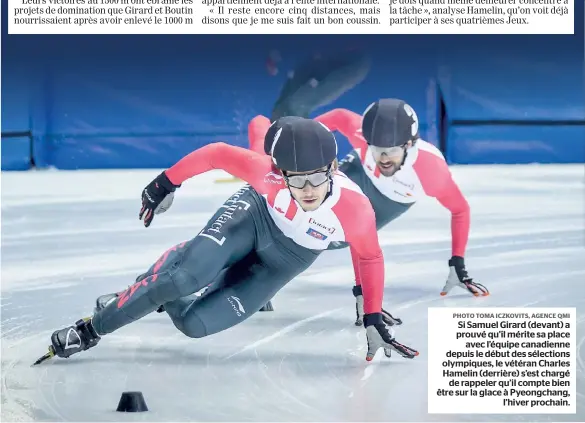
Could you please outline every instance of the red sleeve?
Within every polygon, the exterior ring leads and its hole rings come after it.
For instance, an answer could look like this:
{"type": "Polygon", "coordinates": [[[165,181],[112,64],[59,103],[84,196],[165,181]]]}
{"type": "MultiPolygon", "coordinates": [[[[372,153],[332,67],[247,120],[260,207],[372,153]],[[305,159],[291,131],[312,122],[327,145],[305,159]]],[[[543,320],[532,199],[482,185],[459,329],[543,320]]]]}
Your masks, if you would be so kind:
{"type": "Polygon", "coordinates": [[[262,191],[264,176],[271,165],[270,158],[265,155],[260,155],[250,150],[234,146],[220,142],[209,144],[192,152],[180,160],[165,172],[170,181],[176,185],[180,184],[192,177],[214,169],[221,169],[240,179],[245,181],[258,191],[262,191]]]}
{"type": "Polygon", "coordinates": [[[354,271],[355,281],[355,285],[357,286],[361,286],[361,281],[359,269],[359,258],[356,252],[352,246],[350,246],[350,252],[352,260],[352,264],[354,271]]]}
{"type": "Polygon", "coordinates": [[[352,258],[356,266],[356,278],[360,278],[364,300],[364,313],[368,314],[381,312],[384,290],[384,262],[382,250],[379,244],[374,211],[369,201],[364,195],[343,188],[342,197],[333,209],[340,222],[345,233],[347,242],[351,244],[352,258]]]}
{"type": "Polygon", "coordinates": [[[258,115],[251,120],[248,126],[249,149],[259,154],[263,155],[265,154],[264,147],[264,138],[267,131],[271,124],[269,119],[266,116],[258,115]]]}
{"type": "Polygon", "coordinates": [[[420,180],[425,193],[429,196],[437,198],[438,201],[451,212],[452,216],[451,221],[452,243],[452,255],[457,256],[464,257],[465,252],[469,236],[470,224],[470,208],[468,203],[454,180],[446,162],[443,158],[425,150],[419,150],[419,154],[414,164],[414,168],[420,180]]]}
{"type": "Polygon", "coordinates": [[[318,121],[322,123],[332,131],[340,131],[349,141],[354,149],[360,148],[364,149],[367,148],[367,143],[363,137],[361,128],[362,124],[362,118],[360,115],[346,109],[337,108],[339,109],[334,109],[315,118],[318,121]]]}

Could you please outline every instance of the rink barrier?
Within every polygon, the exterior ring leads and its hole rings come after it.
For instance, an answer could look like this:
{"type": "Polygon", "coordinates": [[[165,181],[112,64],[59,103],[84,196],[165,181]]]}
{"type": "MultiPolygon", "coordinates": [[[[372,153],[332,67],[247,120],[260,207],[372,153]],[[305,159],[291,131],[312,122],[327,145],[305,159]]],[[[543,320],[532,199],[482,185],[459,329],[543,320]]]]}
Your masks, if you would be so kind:
{"type": "MultiPolygon", "coordinates": [[[[222,100],[194,101],[188,96],[168,95],[168,91],[160,89],[151,91],[144,89],[128,92],[124,90],[91,83],[91,76],[78,72],[75,79],[60,75],[47,78],[35,93],[37,97],[29,116],[23,116],[19,122],[31,122],[32,141],[30,162],[39,168],[53,167],[59,169],[119,169],[168,167],[190,152],[212,142],[221,141],[244,148],[248,147],[247,122],[258,113],[269,114],[274,94],[280,87],[276,84],[263,96],[257,95],[250,110],[237,110],[243,103],[238,99],[251,97],[244,91],[230,91],[228,96],[217,94],[222,100]],[[90,97],[92,101],[79,101],[90,97]]],[[[392,89],[394,95],[409,99],[419,116],[421,134],[432,143],[438,143],[437,84],[430,71],[421,72],[392,89]]],[[[313,113],[313,117],[337,106],[360,112],[366,108],[380,90],[377,78],[348,92],[341,98],[327,107],[321,107],[313,113]]],[[[24,170],[19,152],[6,149],[3,153],[3,170],[24,170]]],[[[351,143],[341,134],[336,131],[339,147],[339,158],[344,157],[351,149],[351,143]]],[[[384,64],[373,71],[373,75],[390,74],[391,70],[384,64]]],[[[196,92],[201,89],[200,80],[194,80],[185,90],[196,92]]],[[[392,72],[398,79],[403,80],[402,69],[392,72]]],[[[130,82],[118,80],[119,86],[131,86],[130,82]]],[[[169,82],[166,88],[172,90],[176,82],[169,82]]]]}
{"type": "MultiPolygon", "coordinates": [[[[53,167],[60,169],[87,169],[118,168],[123,169],[168,167],[187,154],[219,138],[230,144],[247,147],[247,133],[223,133],[218,137],[208,134],[108,134],[76,136],[68,135],[34,137],[30,131],[2,133],[2,170],[26,170],[35,166],[40,168],[53,167]]],[[[585,121],[449,121],[445,118],[439,130],[439,144],[449,164],[516,164],[539,163],[585,163],[585,121]]],[[[340,158],[352,149],[347,139],[337,132],[340,158]]],[[[432,130],[422,123],[420,130],[423,136],[432,130]]]]}
{"type": "Polygon", "coordinates": [[[550,163],[562,164],[575,163],[585,163],[585,120],[561,121],[484,121],[451,121],[447,131],[445,156],[451,164],[511,164],[550,163]]]}
{"type": "Polygon", "coordinates": [[[64,170],[87,169],[118,169],[163,168],[170,167],[184,156],[214,140],[221,140],[229,144],[243,146],[243,135],[239,133],[222,132],[214,135],[205,133],[170,132],[168,133],[110,133],[75,135],[68,134],[60,135],[47,135],[41,138],[35,139],[35,162],[38,167],[45,167],[50,166],[64,170]]]}
{"type": "Polygon", "coordinates": [[[32,135],[27,131],[22,131],[20,132],[3,132],[1,136],[1,162],[2,170],[16,170],[20,171],[24,170],[28,170],[33,167],[32,158],[32,135]]]}
{"type": "MultiPolygon", "coordinates": [[[[30,137],[2,137],[2,170],[22,170],[32,167],[65,169],[146,168],[167,167],[193,150],[217,140],[247,148],[247,122],[257,114],[269,114],[288,70],[302,56],[315,49],[338,45],[343,37],[207,37],[207,42],[193,43],[191,38],[173,37],[174,49],[168,49],[168,38],[155,37],[146,45],[137,37],[104,37],[91,38],[93,55],[87,54],[86,45],[72,42],[66,37],[24,38],[12,47],[35,58],[35,67],[25,62],[8,73],[3,66],[2,131],[30,133],[30,137]],[[272,77],[265,69],[266,54],[277,45],[283,56],[278,75],[272,77]],[[159,78],[177,59],[177,52],[181,52],[181,67],[173,67],[173,78],[159,78]],[[239,78],[225,78],[236,62],[239,78]],[[206,66],[198,66],[200,57],[206,57],[206,66]]],[[[372,67],[366,79],[334,102],[315,111],[318,115],[337,106],[361,113],[375,99],[383,97],[402,97],[418,112],[421,136],[443,150],[450,164],[519,163],[581,163],[585,161],[583,64],[574,53],[579,50],[574,37],[504,37],[471,37],[430,38],[428,43],[414,45],[405,38],[390,45],[382,38],[363,37],[363,42],[373,54],[372,67]],[[417,59],[397,63],[395,57],[417,59]],[[502,42],[510,49],[501,49],[502,42]]],[[[340,158],[351,149],[347,139],[338,133],[340,158]]]]}

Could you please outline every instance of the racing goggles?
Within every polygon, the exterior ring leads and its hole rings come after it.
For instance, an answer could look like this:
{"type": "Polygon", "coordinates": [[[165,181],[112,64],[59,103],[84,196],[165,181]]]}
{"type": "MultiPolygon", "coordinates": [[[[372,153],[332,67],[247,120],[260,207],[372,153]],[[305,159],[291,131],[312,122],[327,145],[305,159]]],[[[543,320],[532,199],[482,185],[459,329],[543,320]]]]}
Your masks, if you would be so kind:
{"type": "Polygon", "coordinates": [[[327,170],[323,171],[319,171],[307,174],[289,175],[283,175],[286,181],[289,186],[298,189],[303,189],[307,182],[313,187],[317,187],[321,185],[330,180],[331,172],[331,166],[327,170]]]}
{"type": "Polygon", "coordinates": [[[406,144],[401,146],[387,147],[379,147],[370,145],[371,150],[374,158],[377,162],[381,160],[382,155],[386,155],[388,157],[400,157],[406,150],[406,144]]]}

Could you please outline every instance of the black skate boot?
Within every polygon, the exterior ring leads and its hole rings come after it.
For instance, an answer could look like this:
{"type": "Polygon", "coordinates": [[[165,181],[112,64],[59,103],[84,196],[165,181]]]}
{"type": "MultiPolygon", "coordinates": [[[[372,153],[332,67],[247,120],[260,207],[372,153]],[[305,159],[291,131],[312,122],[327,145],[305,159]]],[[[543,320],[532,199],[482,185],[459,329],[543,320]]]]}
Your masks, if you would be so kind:
{"type": "Polygon", "coordinates": [[[74,354],[91,348],[97,344],[101,338],[94,329],[90,317],[77,321],[74,326],[70,326],[54,332],[51,337],[51,344],[48,348],[48,352],[33,363],[32,366],[38,365],[56,356],[63,358],[67,358],[74,354]]]}
{"type": "Polygon", "coordinates": [[[74,354],[91,348],[98,344],[100,337],[94,329],[92,325],[91,318],[85,318],[76,322],[75,326],[71,326],[54,332],[51,337],[51,344],[54,354],[55,355],[62,358],[67,358],[74,354]]]}
{"type": "Polygon", "coordinates": [[[100,337],[92,326],[91,318],[89,317],[77,321],[74,326],[70,326],[54,332],[51,337],[51,344],[48,348],[48,352],[33,363],[32,366],[38,365],[56,356],[63,358],[67,358],[74,354],[91,348],[98,344],[100,337]]]}

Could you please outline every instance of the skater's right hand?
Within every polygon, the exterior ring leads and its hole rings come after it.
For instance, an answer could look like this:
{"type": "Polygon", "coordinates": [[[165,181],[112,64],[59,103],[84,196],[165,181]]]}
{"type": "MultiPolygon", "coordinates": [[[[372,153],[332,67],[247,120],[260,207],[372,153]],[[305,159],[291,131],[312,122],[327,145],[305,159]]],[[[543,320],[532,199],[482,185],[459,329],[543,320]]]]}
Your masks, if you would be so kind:
{"type": "Polygon", "coordinates": [[[447,280],[440,294],[442,296],[447,295],[453,287],[457,286],[469,292],[475,296],[487,296],[490,294],[488,289],[483,285],[475,281],[469,276],[465,266],[464,258],[459,256],[453,256],[448,263],[450,270],[447,280]]]}
{"type": "Polygon", "coordinates": [[[163,213],[172,205],[175,189],[180,187],[173,184],[166,175],[164,171],[146,186],[142,192],[142,206],[139,215],[139,220],[143,220],[144,226],[149,227],[155,214],[163,213]]]}
{"type": "Polygon", "coordinates": [[[415,350],[397,342],[390,334],[386,325],[384,322],[384,317],[382,313],[364,314],[364,325],[366,328],[366,333],[368,348],[366,358],[367,362],[373,360],[377,352],[382,347],[386,356],[390,357],[393,350],[405,358],[411,359],[420,354],[415,350]]]}

